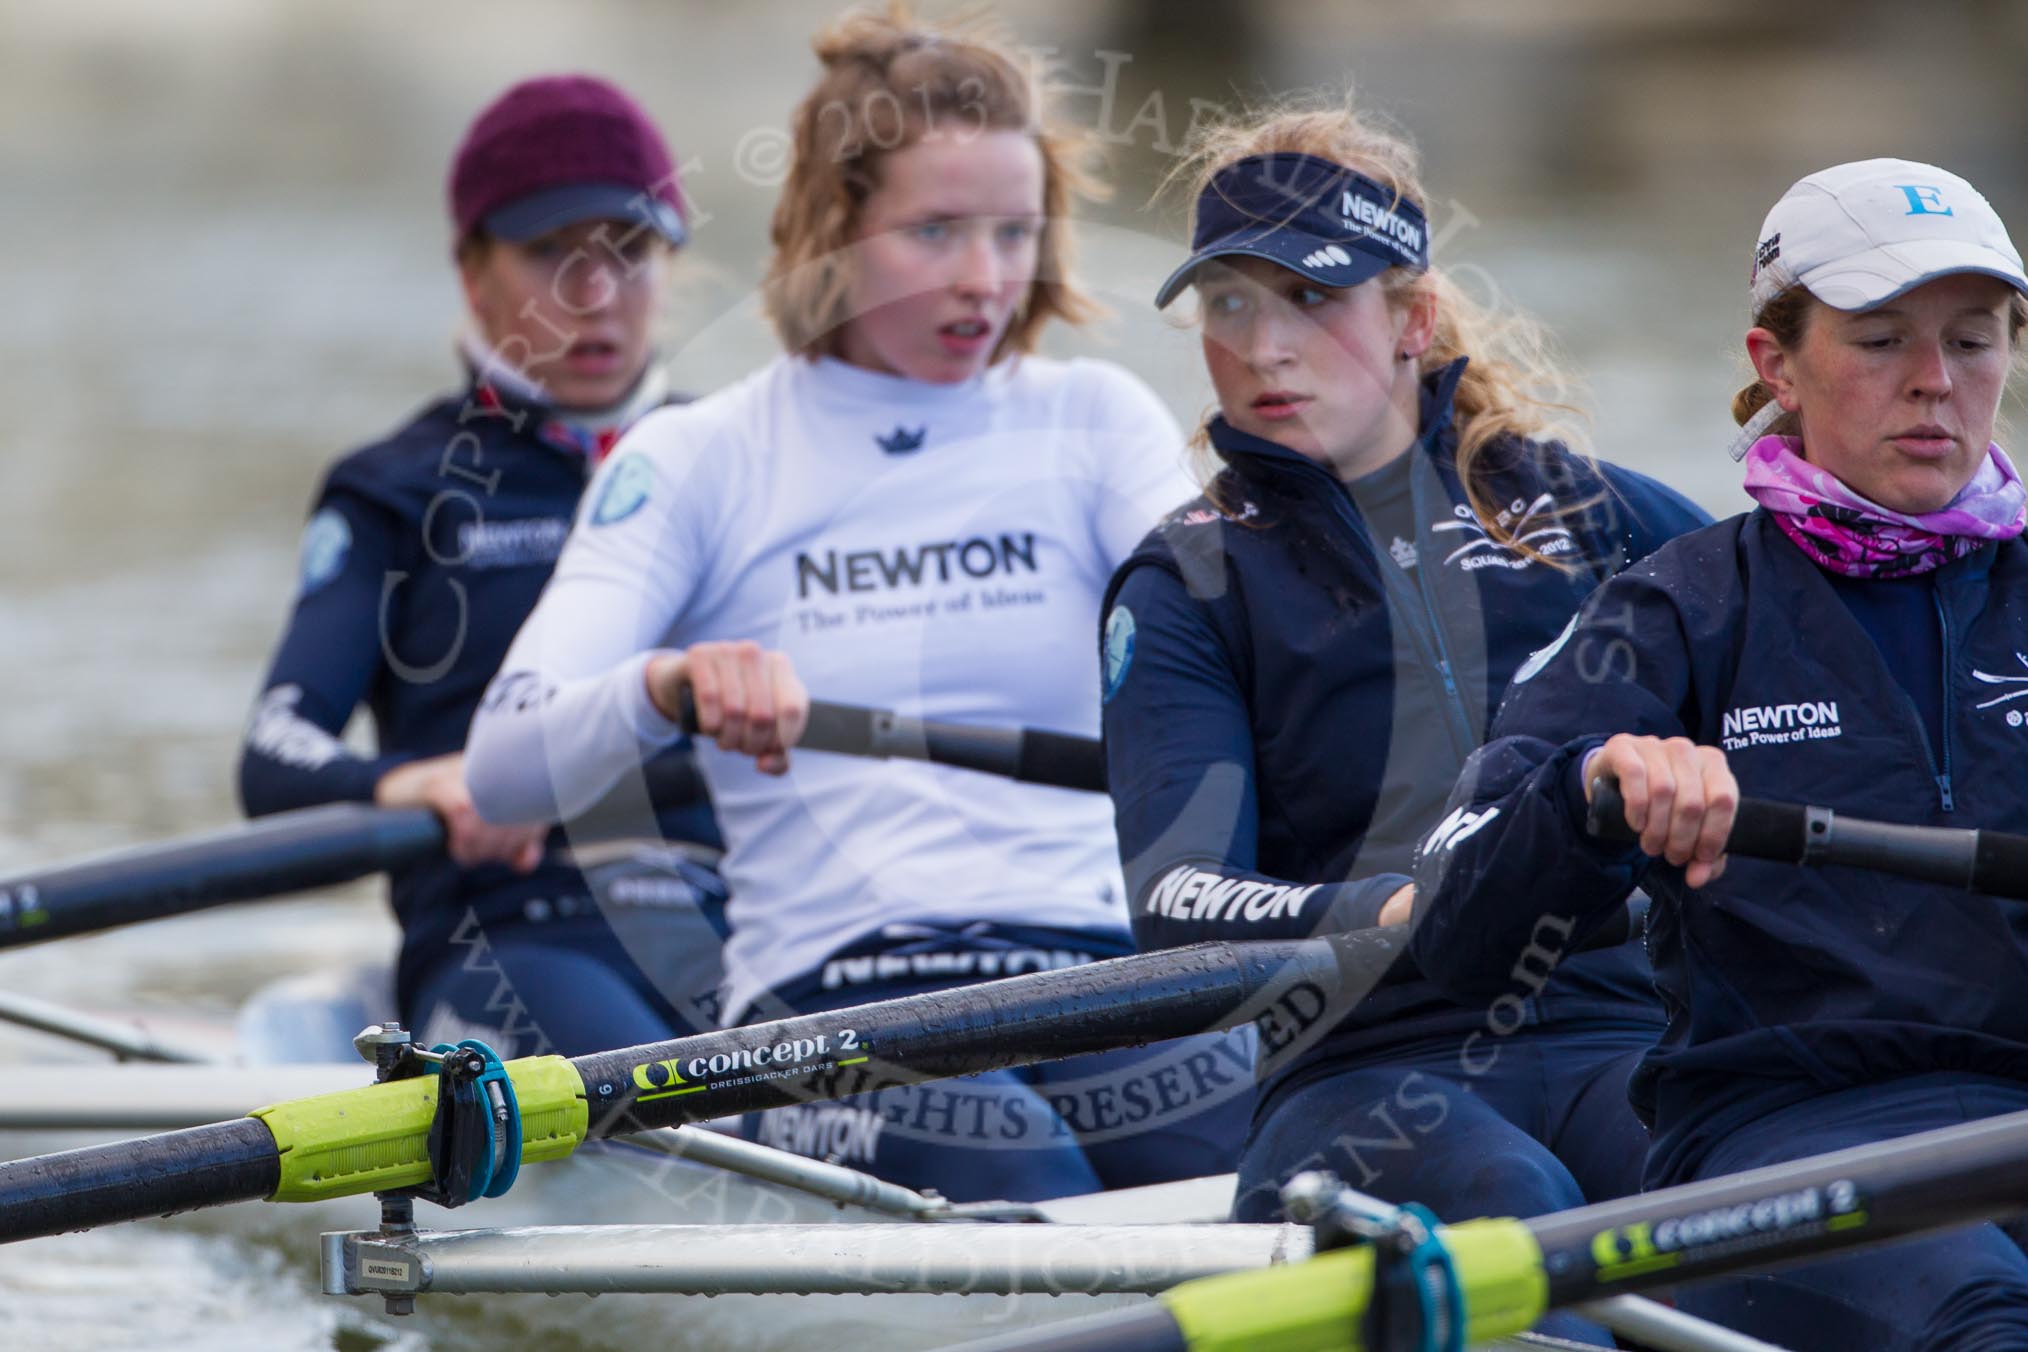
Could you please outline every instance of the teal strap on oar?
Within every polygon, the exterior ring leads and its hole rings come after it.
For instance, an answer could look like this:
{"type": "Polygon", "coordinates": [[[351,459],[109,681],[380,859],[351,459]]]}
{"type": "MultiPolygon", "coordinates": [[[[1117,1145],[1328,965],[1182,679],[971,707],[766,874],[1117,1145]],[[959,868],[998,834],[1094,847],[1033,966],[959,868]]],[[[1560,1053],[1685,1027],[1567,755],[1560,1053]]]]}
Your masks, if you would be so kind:
{"type": "Polygon", "coordinates": [[[1455,1260],[1434,1214],[1418,1203],[1399,1206],[1386,1229],[1371,1239],[1376,1254],[1372,1298],[1362,1322],[1363,1346],[1371,1352],[1465,1352],[1466,1304],[1455,1260]]]}
{"type": "Polygon", "coordinates": [[[447,1207],[504,1195],[517,1179],[522,1150],[522,1124],[513,1082],[496,1052],[476,1038],[431,1048],[443,1059],[428,1063],[428,1072],[439,1077],[437,1110],[428,1135],[428,1150],[434,1178],[433,1185],[416,1193],[447,1207]]]}
{"type": "Polygon", "coordinates": [[[492,1199],[506,1194],[517,1179],[523,1151],[523,1134],[519,1106],[512,1079],[497,1056],[488,1050],[487,1054],[492,1062],[486,1075],[493,1078],[489,1081],[482,1077],[482,1083],[496,1083],[503,1103],[501,1145],[492,1167],[490,1180],[483,1195],[492,1199]]]}
{"type": "Polygon", "coordinates": [[[1370,1269],[1358,1278],[1368,1297],[1358,1303],[1353,1343],[1364,1352],[1462,1352],[1468,1342],[1466,1300],[1449,1240],[1435,1214],[1419,1204],[1392,1205],[1345,1187],[1333,1174],[1309,1171],[1292,1178],[1281,1193],[1290,1217],[1311,1222],[1317,1252],[1364,1248],[1372,1254],[1370,1269]]]}

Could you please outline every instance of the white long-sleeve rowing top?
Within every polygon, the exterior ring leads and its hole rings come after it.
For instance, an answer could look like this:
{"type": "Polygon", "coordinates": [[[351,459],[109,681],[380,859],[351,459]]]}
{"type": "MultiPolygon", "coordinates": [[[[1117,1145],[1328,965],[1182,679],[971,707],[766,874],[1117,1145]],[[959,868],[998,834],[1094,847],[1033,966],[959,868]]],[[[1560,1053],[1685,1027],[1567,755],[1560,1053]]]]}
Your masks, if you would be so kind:
{"type": "MultiPolygon", "coordinates": [[[[786,653],[815,699],[886,706],[920,717],[1096,735],[1098,727],[1097,610],[1110,575],[1162,513],[1194,492],[1181,467],[1182,438],[1165,407],[1140,381],[1108,362],[1020,358],[958,386],[927,385],[827,360],[783,357],[712,397],[650,415],[623,439],[590,487],[550,584],[518,635],[470,730],[466,768],[475,804],[492,821],[548,820],[588,805],[679,733],[648,701],[643,671],[652,654],[710,640],[750,639],[786,653]]],[[[758,994],[811,970],[844,944],[893,922],[981,922],[1124,930],[1126,918],[1108,799],[935,766],[796,751],[781,778],[707,744],[700,751],[729,850],[723,867],[732,892],[725,1006],[735,1022],[758,994]]]]}

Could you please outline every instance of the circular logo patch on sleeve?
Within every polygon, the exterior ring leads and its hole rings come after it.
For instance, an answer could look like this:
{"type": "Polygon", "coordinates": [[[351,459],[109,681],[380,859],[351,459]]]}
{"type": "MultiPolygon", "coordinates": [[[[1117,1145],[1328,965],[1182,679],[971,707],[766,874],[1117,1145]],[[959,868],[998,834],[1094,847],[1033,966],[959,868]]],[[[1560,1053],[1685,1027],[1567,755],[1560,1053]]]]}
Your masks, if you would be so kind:
{"type": "Polygon", "coordinates": [[[654,473],[646,458],[638,453],[630,453],[614,463],[604,482],[591,515],[591,523],[595,526],[611,525],[631,517],[649,500],[654,481],[654,473]]]}
{"type": "Polygon", "coordinates": [[[352,534],[346,518],[334,508],[327,507],[315,513],[305,528],[300,547],[300,590],[305,595],[315,592],[335,578],[342,569],[350,549],[352,534]]]}
{"type": "Polygon", "coordinates": [[[1104,678],[1103,700],[1108,703],[1122,686],[1130,668],[1134,653],[1136,629],[1135,620],[1129,608],[1123,605],[1116,605],[1109,614],[1103,633],[1104,678]]]}

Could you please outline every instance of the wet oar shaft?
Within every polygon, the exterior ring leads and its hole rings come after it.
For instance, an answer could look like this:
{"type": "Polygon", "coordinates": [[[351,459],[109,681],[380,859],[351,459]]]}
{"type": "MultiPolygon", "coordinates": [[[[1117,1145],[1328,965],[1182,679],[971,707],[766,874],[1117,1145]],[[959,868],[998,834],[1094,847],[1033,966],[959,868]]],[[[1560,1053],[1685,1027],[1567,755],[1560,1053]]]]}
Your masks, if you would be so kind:
{"type": "Polygon", "coordinates": [[[2028,1209],[2028,1113],[2016,1113],[1544,1216],[1526,1222],[1544,1256],[1552,1306],[1677,1284],[1935,1229],[2006,1217],[2028,1209]]]}
{"type": "Polygon", "coordinates": [[[1270,1051],[1350,1009],[1392,965],[1406,936],[1400,931],[1364,931],[1321,940],[1210,943],[717,1032],[573,1060],[591,1106],[591,1136],[600,1137],[857,1093],[1147,1043],[1255,1021],[1270,1051]]]}
{"type": "Polygon", "coordinates": [[[104,1224],[268,1197],[275,1191],[280,1175],[280,1159],[269,1128],[255,1118],[244,1119],[0,1164],[0,1239],[11,1240],[92,1228],[104,1224]]]}
{"type": "Polygon", "coordinates": [[[151,846],[0,882],[0,948],[93,931],[229,903],[334,885],[419,861],[443,849],[443,828],[427,810],[386,811],[357,804],[336,804],[281,815],[229,830],[163,846],[151,846]]]}
{"type": "MultiPolygon", "coordinates": [[[[1820,1254],[2028,1211],[2028,1113],[2019,1113],[1530,1219],[1467,1221],[1441,1230],[1457,1270],[1471,1342],[1527,1329],[1548,1309],[1805,1260],[1820,1254]]],[[[1374,1290],[1371,1249],[1338,1249],[1306,1262],[1207,1278],[1177,1286],[1123,1320],[1108,1316],[966,1346],[968,1352],[1241,1352],[1266,1345],[1292,1352],[1360,1347],[1359,1332],[1374,1290]]]]}
{"type": "MultiPolygon", "coordinates": [[[[437,816],[422,808],[388,809],[346,802],[286,812],[229,829],[0,880],[0,948],[97,931],[233,903],[282,896],[414,866],[441,854],[445,835],[437,816]]],[[[645,765],[641,782],[653,804],[699,800],[705,791],[691,758],[664,755],[645,765]]],[[[570,824],[575,840],[638,834],[643,823],[624,794],[615,794],[570,824]]]]}
{"type": "MultiPolygon", "coordinates": [[[[1398,931],[1369,931],[1321,940],[1202,945],[991,982],[578,1058],[538,1057],[509,1063],[522,1113],[525,1164],[562,1156],[587,1139],[1147,1043],[1252,1022],[1269,1052],[1297,1044],[1303,1034],[1342,1017],[1394,960],[1404,935],[1398,931]]],[[[0,1165],[0,1242],[257,1197],[307,1201],[412,1186],[429,1180],[426,1139],[436,1099],[431,1081],[409,1079],[274,1105],[249,1119],[0,1165]],[[83,1199],[74,1211],[63,1200],[74,1194],[83,1199]]],[[[1237,1083],[1246,1077],[1244,1067],[1219,1067],[1237,1083]]]]}

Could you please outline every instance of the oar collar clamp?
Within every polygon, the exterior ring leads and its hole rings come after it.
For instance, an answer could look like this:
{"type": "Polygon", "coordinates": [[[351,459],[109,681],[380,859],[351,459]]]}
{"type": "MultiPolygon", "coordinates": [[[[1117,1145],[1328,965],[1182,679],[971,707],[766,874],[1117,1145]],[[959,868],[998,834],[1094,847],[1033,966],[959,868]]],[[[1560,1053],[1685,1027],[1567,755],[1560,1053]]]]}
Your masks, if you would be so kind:
{"type": "Polygon", "coordinates": [[[1316,1252],[1362,1247],[1372,1254],[1369,1295],[1357,1317],[1352,1345],[1368,1352],[1464,1352],[1468,1317],[1458,1266],[1435,1214],[1419,1204],[1391,1205],[1347,1188],[1328,1172],[1299,1174],[1283,1188],[1283,1203],[1293,1218],[1311,1223],[1316,1252]]]}
{"type": "Polygon", "coordinates": [[[1362,1321],[1360,1345],[1372,1352],[1464,1352],[1466,1320],[1464,1296],[1455,1262],[1434,1214],[1416,1203],[1401,1206],[1380,1231],[1369,1239],[1375,1254],[1372,1298],[1362,1321]]]}
{"type": "Polygon", "coordinates": [[[456,1044],[441,1044],[431,1049],[437,1058],[426,1063],[428,1072],[436,1076],[439,1091],[426,1142],[433,1182],[410,1190],[414,1195],[448,1208],[506,1194],[517,1176],[522,1150],[522,1120],[514,1085],[498,1055],[482,1041],[467,1038],[456,1044]]]}

